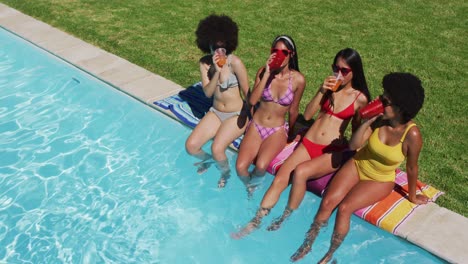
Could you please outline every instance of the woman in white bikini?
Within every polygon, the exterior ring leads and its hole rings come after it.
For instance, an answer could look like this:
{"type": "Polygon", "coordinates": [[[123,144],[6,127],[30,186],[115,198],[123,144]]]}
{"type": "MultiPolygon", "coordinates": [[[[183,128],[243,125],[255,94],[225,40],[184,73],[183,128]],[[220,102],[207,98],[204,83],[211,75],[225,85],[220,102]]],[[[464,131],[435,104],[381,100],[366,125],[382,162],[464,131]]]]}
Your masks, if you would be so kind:
{"type": "Polygon", "coordinates": [[[241,60],[231,53],[236,49],[238,41],[238,26],[229,16],[210,15],[199,22],[196,32],[198,48],[206,54],[199,61],[201,77],[204,92],[207,97],[214,97],[213,106],[200,121],[186,141],[186,149],[189,154],[201,160],[195,164],[198,168],[198,173],[202,173],[207,170],[213,159],[221,173],[218,183],[218,187],[224,187],[230,175],[230,168],[225,152],[228,146],[246,130],[249,109],[243,98],[247,97],[249,90],[247,72],[245,67],[241,60]],[[211,149],[212,156],[201,149],[203,145],[214,138],[211,149]],[[220,48],[225,49],[227,58],[215,52],[220,48]]]}

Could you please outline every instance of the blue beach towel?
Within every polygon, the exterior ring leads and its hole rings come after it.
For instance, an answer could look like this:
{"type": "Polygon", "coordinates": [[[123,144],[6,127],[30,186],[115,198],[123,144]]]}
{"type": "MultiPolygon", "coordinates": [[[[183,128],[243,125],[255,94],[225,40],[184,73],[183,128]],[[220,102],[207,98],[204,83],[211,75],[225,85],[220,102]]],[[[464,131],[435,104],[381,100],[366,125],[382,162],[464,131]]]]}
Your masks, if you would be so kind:
{"type": "MultiPolygon", "coordinates": [[[[177,118],[185,124],[193,128],[198,124],[200,120],[209,110],[213,103],[212,98],[207,98],[203,91],[201,82],[198,82],[189,87],[178,94],[153,102],[157,106],[162,108],[162,109],[171,111],[177,118]]],[[[238,149],[240,145],[243,135],[232,142],[233,146],[238,149]]]]}

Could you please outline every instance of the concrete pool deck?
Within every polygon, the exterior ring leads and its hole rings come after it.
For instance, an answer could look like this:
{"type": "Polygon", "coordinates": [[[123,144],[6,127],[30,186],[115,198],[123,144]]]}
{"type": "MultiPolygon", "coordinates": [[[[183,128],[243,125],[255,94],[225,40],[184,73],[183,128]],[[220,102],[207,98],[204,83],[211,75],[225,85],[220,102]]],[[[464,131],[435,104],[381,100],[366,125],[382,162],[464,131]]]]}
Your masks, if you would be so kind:
{"type": "MultiPolygon", "coordinates": [[[[0,26],[18,35],[55,55],[110,84],[116,88],[154,108],[158,109],[152,102],[174,95],[185,88],[175,83],[110,53],[96,47],[66,33],[22,13],[3,4],[0,4],[0,26]]],[[[451,263],[468,263],[468,251],[466,247],[468,243],[468,218],[441,207],[434,203],[430,203],[412,217],[405,226],[402,237],[451,263]]]]}

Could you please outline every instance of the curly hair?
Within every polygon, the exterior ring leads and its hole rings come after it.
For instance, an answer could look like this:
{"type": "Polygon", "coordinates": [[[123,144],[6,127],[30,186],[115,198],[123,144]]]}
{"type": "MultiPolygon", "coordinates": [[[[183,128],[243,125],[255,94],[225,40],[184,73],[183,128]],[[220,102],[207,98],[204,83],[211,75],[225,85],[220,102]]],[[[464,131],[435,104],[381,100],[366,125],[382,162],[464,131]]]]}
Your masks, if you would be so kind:
{"type": "Polygon", "coordinates": [[[211,53],[211,49],[217,47],[222,47],[226,49],[226,53],[229,54],[233,52],[237,48],[238,42],[238,27],[236,23],[228,16],[224,15],[218,15],[212,14],[205,18],[200,21],[197,28],[196,33],[196,43],[199,49],[205,53],[211,53]]]}
{"type": "Polygon", "coordinates": [[[393,104],[399,108],[402,115],[403,120],[405,123],[414,118],[422,107],[424,100],[425,96],[424,89],[419,78],[409,73],[403,73],[396,72],[385,75],[383,79],[382,83],[384,91],[388,94],[393,104]]]}

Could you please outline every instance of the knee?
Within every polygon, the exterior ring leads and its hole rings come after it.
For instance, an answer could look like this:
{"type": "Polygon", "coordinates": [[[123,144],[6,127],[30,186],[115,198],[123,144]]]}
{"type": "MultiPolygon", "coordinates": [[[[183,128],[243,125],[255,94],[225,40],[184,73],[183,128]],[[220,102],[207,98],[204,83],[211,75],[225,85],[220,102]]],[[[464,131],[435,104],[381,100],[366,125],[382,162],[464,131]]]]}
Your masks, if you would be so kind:
{"type": "Polygon", "coordinates": [[[344,202],[342,202],[338,207],[337,211],[338,215],[343,216],[351,215],[353,213],[352,209],[353,210],[349,205],[348,203],[344,202]]]}
{"type": "Polygon", "coordinates": [[[247,176],[248,174],[248,168],[250,165],[251,164],[247,162],[238,158],[236,162],[236,170],[238,175],[243,176],[247,176]]]}
{"type": "Polygon", "coordinates": [[[263,174],[265,173],[269,165],[269,163],[262,161],[257,161],[255,165],[256,169],[257,172],[263,174]]]}
{"type": "Polygon", "coordinates": [[[217,144],[213,143],[211,148],[213,157],[215,160],[220,161],[225,159],[225,147],[224,147],[219,144],[217,144]]]}
{"type": "Polygon", "coordinates": [[[283,177],[279,175],[276,175],[272,184],[272,188],[282,191],[288,186],[289,182],[289,177],[283,177]]]}
{"type": "Polygon", "coordinates": [[[323,197],[322,201],[320,206],[321,210],[324,210],[328,212],[332,212],[336,207],[338,205],[338,201],[329,195],[325,195],[325,197],[323,197]]]}
{"type": "Polygon", "coordinates": [[[200,151],[200,147],[195,140],[193,140],[190,136],[185,143],[185,148],[187,152],[188,153],[192,155],[196,154],[200,151]]]}
{"type": "Polygon", "coordinates": [[[302,183],[306,182],[309,176],[307,173],[307,170],[304,165],[298,165],[294,171],[293,178],[293,182],[296,183],[302,183]]]}

